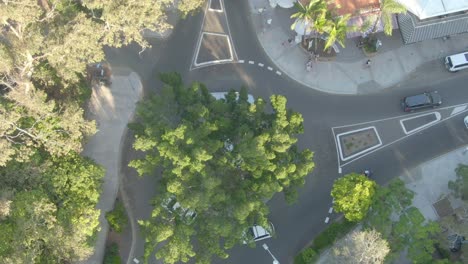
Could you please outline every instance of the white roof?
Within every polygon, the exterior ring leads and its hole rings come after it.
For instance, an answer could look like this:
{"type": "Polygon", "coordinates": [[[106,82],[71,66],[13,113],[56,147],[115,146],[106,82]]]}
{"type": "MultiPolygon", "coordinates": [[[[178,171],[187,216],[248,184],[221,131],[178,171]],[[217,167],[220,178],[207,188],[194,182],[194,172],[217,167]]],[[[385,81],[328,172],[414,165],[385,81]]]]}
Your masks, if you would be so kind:
{"type": "Polygon", "coordinates": [[[405,6],[406,6],[407,10],[414,14],[420,19],[424,19],[453,13],[468,10],[468,0],[396,0],[405,6]]]}

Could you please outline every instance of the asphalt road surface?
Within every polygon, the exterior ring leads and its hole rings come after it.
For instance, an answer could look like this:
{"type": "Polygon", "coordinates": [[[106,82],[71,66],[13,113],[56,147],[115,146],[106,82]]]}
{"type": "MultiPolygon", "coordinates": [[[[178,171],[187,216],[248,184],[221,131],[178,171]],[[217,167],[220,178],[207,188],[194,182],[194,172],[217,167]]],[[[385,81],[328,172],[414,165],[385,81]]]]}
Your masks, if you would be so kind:
{"type": "MultiPolygon", "coordinates": [[[[342,174],[338,173],[338,160],[335,140],[331,131],[331,127],[383,119],[404,114],[399,106],[402,97],[428,90],[438,90],[443,98],[445,106],[468,103],[467,73],[455,74],[448,79],[428,84],[412,80],[381,92],[364,95],[352,96],[333,95],[319,92],[295,82],[283,74],[279,75],[262,67],[255,67],[246,63],[228,63],[192,69],[194,54],[203,24],[203,12],[179,22],[169,40],[150,40],[154,47],[138,55],[138,47],[131,46],[123,49],[107,51],[108,60],[114,65],[126,65],[141,75],[146,93],[156,92],[160,84],[157,77],[160,72],[179,71],[187,82],[196,81],[204,82],[211,91],[225,91],[246,85],[253,96],[267,98],[273,94],[281,94],[287,97],[289,107],[301,113],[304,118],[305,133],[299,137],[299,147],[314,150],[315,171],[307,177],[305,186],[301,188],[298,202],[290,207],[286,204],[282,195],[278,194],[268,202],[271,210],[270,220],[274,223],[277,232],[275,238],[259,242],[256,248],[237,246],[230,251],[230,258],[226,260],[215,259],[212,263],[272,263],[272,258],[260,245],[265,241],[280,263],[291,263],[294,256],[301,249],[316,235],[328,225],[324,221],[327,216],[333,220],[337,215],[328,213],[331,203],[330,191],[334,180],[349,172],[361,171],[365,168],[371,168],[378,183],[383,184],[420,163],[467,144],[468,134],[463,125],[463,114],[439,123],[429,128],[416,133],[348,164],[342,168],[342,174]]],[[[274,65],[264,52],[259,44],[252,25],[246,0],[240,1],[224,1],[229,23],[229,34],[239,59],[243,59],[262,62],[266,65],[274,65]]],[[[133,188],[138,189],[137,199],[148,199],[154,192],[155,179],[140,180],[133,188]]],[[[148,216],[150,208],[147,203],[135,204],[136,217],[148,216]]],[[[130,160],[136,155],[131,149],[130,142],[127,138],[123,160],[130,160]]],[[[139,257],[143,255],[143,237],[138,233],[135,256],[139,257]]],[[[125,173],[132,174],[123,161],[122,169],[125,173]]]]}

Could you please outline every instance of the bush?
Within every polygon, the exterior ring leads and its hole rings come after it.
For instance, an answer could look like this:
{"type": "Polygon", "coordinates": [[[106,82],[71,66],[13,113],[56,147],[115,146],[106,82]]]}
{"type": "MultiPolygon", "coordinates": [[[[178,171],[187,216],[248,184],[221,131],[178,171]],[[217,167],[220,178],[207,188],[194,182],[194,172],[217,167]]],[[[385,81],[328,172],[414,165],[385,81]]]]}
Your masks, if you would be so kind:
{"type": "Polygon", "coordinates": [[[345,218],[343,221],[339,222],[333,223],[325,230],[316,237],[313,242],[313,249],[318,252],[330,246],[334,243],[336,239],[338,239],[342,237],[350,231],[357,223],[347,221],[345,218]]]}
{"type": "Polygon", "coordinates": [[[300,252],[295,258],[294,260],[294,264],[310,264],[315,263],[315,262],[318,258],[319,255],[318,254],[316,251],[309,247],[300,252]]]}
{"type": "Polygon", "coordinates": [[[122,203],[118,201],[117,201],[113,210],[107,213],[106,214],[106,218],[111,228],[116,232],[121,233],[124,228],[126,227],[127,223],[127,217],[125,213],[125,210],[122,203]]]}
{"type": "Polygon", "coordinates": [[[120,258],[118,246],[116,243],[112,243],[111,245],[106,247],[103,264],[121,264],[122,262],[120,258]]]}

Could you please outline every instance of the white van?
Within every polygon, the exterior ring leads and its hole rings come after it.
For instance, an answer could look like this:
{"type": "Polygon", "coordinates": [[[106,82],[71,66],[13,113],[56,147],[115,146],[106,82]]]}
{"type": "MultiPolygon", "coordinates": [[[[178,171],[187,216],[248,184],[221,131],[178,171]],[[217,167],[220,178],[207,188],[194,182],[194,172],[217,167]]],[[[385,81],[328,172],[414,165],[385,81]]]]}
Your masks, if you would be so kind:
{"type": "Polygon", "coordinates": [[[468,69],[468,52],[463,52],[465,53],[454,54],[456,55],[447,56],[445,59],[445,63],[446,67],[449,71],[454,72],[464,69],[468,69]]]}

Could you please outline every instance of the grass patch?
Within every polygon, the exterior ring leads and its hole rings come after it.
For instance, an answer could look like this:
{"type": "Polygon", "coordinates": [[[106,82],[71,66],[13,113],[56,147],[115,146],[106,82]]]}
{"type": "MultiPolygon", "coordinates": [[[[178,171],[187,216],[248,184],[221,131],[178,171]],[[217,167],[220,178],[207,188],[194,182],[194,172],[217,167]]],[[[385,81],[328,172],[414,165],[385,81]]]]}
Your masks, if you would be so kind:
{"type": "Polygon", "coordinates": [[[126,226],[128,221],[126,213],[122,203],[121,202],[117,200],[114,209],[111,211],[106,213],[106,218],[109,224],[112,229],[113,230],[118,233],[121,233],[126,226]]]}
{"type": "Polygon", "coordinates": [[[121,264],[122,262],[119,253],[118,245],[116,243],[112,243],[112,244],[106,247],[103,264],[121,264]]]}

